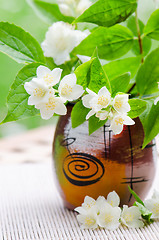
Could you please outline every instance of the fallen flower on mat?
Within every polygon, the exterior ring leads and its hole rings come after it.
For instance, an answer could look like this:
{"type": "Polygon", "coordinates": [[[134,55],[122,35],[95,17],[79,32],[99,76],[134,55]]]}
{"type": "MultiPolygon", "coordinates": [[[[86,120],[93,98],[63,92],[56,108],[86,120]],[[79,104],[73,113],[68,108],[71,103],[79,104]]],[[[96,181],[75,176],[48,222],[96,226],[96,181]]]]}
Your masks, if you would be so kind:
{"type": "Polygon", "coordinates": [[[139,228],[144,226],[144,224],[141,219],[141,214],[138,208],[138,207],[135,206],[129,207],[126,205],[125,206],[124,204],[123,209],[121,216],[121,222],[128,227],[133,228],[139,228]]]}
{"type": "Polygon", "coordinates": [[[151,199],[145,200],[144,203],[147,209],[151,212],[152,212],[152,218],[159,218],[159,192],[155,190],[151,199]]]}

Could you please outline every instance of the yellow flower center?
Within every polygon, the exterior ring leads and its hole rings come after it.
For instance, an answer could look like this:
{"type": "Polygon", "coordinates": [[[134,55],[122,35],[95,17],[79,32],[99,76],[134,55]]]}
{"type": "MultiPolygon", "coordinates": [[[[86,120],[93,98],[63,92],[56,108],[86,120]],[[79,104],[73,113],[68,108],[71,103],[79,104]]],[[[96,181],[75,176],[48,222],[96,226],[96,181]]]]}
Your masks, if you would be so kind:
{"type": "Polygon", "coordinates": [[[110,214],[106,214],[105,217],[105,223],[109,223],[112,222],[113,218],[114,217],[110,214]]]}
{"type": "Polygon", "coordinates": [[[73,88],[72,90],[72,87],[67,84],[65,84],[62,89],[61,92],[61,94],[65,96],[72,92],[73,88]]]}
{"type": "Polygon", "coordinates": [[[33,95],[37,97],[43,97],[45,94],[45,90],[39,87],[40,88],[35,88],[33,92],[33,95]]]}
{"type": "Polygon", "coordinates": [[[51,84],[53,82],[54,78],[49,74],[48,74],[44,76],[44,80],[47,84],[51,84]]]}
{"type": "Polygon", "coordinates": [[[109,102],[108,100],[109,99],[103,96],[100,96],[98,99],[98,104],[102,106],[107,106],[109,102]]]}
{"type": "Polygon", "coordinates": [[[95,219],[89,218],[91,217],[86,217],[85,220],[85,224],[89,226],[95,224],[95,219]]]}
{"type": "Polygon", "coordinates": [[[134,215],[130,213],[126,214],[124,218],[126,222],[133,221],[134,217],[134,215]]]}
{"type": "Polygon", "coordinates": [[[94,201],[93,201],[89,203],[86,203],[85,208],[89,209],[93,206],[94,206],[96,202],[94,201]]]}
{"type": "Polygon", "coordinates": [[[159,214],[159,203],[155,203],[153,208],[153,212],[157,214],[159,214]]]}
{"type": "Polygon", "coordinates": [[[54,110],[56,106],[56,102],[54,97],[50,97],[49,100],[49,101],[50,102],[46,103],[46,107],[47,111],[52,110],[54,110]]]}
{"type": "Polygon", "coordinates": [[[119,109],[120,108],[122,107],[123,103],[120,99],[116,101],[115,102],[114,107],[119,109]]]}
{"type": "Polygon", "coordinates": [[[122,125],[124,121],[121,117],[117,118],[115,121],[116,125],[122,125]]]}

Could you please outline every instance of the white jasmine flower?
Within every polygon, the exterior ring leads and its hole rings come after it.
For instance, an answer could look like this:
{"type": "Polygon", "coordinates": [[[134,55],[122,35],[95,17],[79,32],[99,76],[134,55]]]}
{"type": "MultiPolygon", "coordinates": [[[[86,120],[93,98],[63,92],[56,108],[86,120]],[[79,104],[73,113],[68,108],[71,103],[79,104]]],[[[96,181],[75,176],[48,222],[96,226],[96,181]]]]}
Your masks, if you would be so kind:
{"type": "Polygon", "coordinates": [[[39,109],[40,109],[40,113],[42,118],[46,120],[50,119],[54,114],[55,113],[59,115],[66,115],[67,111],[67,109],[60,97],[57,97],[55,96],[53,91],[51,90],[50,89],[50,93],[48,101],[45,103],[40,103],[35,105],[36,108],[39,109]]]}
{"type": "Polygon", "coordinates": [[[86,95],[82,98],[83,104],[86,108],[90,108],[91,110],[86,117],[86,119],[88,119],[93,115],[103,109],[108,107],[111,101],[111,95],[107,88],[106,87],[102,87],[97,94],[87,88],[86,91],[87,89],[88,94],[86,95]]]}
{"type": "Polygon", "coordinates": [[[110,192],[107,197],[107,203],[108,203],[113,207],[118,207],[120,203],[120,199],[118,195],[115,191],[111,192],[110,192]]]}
{"type": "Polygon", "coordinates": [[[130,111],[130,106],[128,102],[129,98],[129,95],[127,94],[118,94],[118,96],[117,94],[113,100],[113,106],[116,111],[120,113],[126,113],[130,111]]]}
{"type": "Polygon", "coordinates": [[[34,105],[43,102],[47,102],[49,98],[50,87],[54,86],[55,85],[60,81],[62,70],[58,68],[53,69],[53,71],[52,71],[46,67],[43,66],[39,66],[37,69],[37,78],[33,78],[30,82],[26,82],[24,85],[24,87],[28,94],[31,95],[28,100],[28,105],[34,105]]]}
{"type": "Polygon", "coordinates": [[[57,65],[61,65],[62,64],[66,61],[70,59],[70,55],[69,55],[76,46],[84,39],[88,36],[89,32],[90,31],[85,31],[83,32],[78,30],[74,30],[74,28],[72,25],[62,22],[56,22],[49,28],[44,41],[42,44],[42,48],[46,57],[52,57],[57,65]]]}
{"type": "Polygon", "coordinates": [[[91,211],[93,207],[93,210],[96,205],[96,201],[92,198],[88,196],[86,196],[84,200],[84,202],[81,207],[78,207],[74,209],[76,211],[81,214],[86,214],[90,209],[91,211]]]}
{"type": "Polygon", "coordinates": [[[119,220],[120,218],[121,213],[121,209],[118,207],[113,207],[110,205],[111,204],[105,203],[98,217],[98,223],[100,227],[103,227],[109,230],[114,230],[118,228],[120,224],[119,220]]]}
{"type": "Polygon", "coordinates": [[[81,227],[83,229],[94,229],[98,227],[97,220],[97,214],[94,212],[90,212],[86,214],[80,214],[77,216],[77,220],[82,224],[81,227]]]}
{"type": "Polygon", "coordinates": [[[121,216],[121,222],[128,227],[133,228],[139,228],[144,226],[143,222],[140,220],[141,214],[138,207],[135,206],[129,207],[125,205],[124,204],[123,209],[121,216]]]}
{"type": "Polygon", "coordinates": [[[154,193],[152,197],[152,199],[145,200],[144,203],[147,209],[151,212],[152,212],[152,218],[159,218],[159,192],[155,191],[154,192],[154,193]]]}
{"type": "Polygon", "coordinates": [[[26,82],[24,85],[24,87],[26,91],[29,95],[31,95],[28,100],[28,105],[33,105],[37,104],[41,102],[47,102],[49,97],[49,90],[50,92],[48,85],[42,80],[44,79],[33,78],[30,82],[26,82]]]}
{"type": "Polygon", "coordinates": [[[76,84],[77,80],[76,75],[74,74],[70,74],[66,76],[61,80],[58,90],[59,90],[59,94],[60,96],[64,101],[65,103],[67,100],[70,101],[76,100],[80,97],[81,97],[84,92],[83,87],[79,85],[76,84]]]}
{"type": "Polygon", "coordinates": [[[51,71],[50,69],[44,66],[39,66],[37,69],[37,78],[39,79],[43,79],[47,86],[48,85],[50,87],[54,86],[58,83],[59,83],[61,76],[63,70],[59,68],[56,68],[51,71]]]}
{"type": "Polygon", "coordinates": [[[123,129],[123,125],[134,125],[135,123],[132,119],[125,114],[114,114],[114,116],[111,122],[111,124],[110,129],[114,131],[113,132],[116,134],[120,134],[121,133],[123,129]]]}
{"type": "Polygon", "coordinates": [[[77,17],[78,16],[82,14],[86,9],[90,7],[92,3],[91,2],[90,0],[58,0],[58,3],[61,13],[67,16],[77,17]]]}

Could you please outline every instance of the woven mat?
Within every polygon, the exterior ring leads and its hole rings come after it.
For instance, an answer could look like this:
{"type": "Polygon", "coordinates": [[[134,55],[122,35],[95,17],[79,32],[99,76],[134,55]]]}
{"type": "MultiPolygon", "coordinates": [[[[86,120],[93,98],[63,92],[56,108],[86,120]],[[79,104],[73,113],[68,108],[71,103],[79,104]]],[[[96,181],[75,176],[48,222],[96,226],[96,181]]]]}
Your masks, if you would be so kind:
{"type": "Polygon", "coordinates": [[[62,202],[54,184],[51,163],[35,164],[1,165],[0,168],[0,240],[61,240],[65,239],[72,240],[84,240],[91,239],[112,240],[116,239],[129,240],[159,240],[159,221],[154,223],[150,226],[135,230],[122,227],[115,231],[109,231],[101,229],[98,229],[94,231],[90,230],[81,230],[76,219],[76,213],[63,208],[62,202]]]}
{"type": "MultiPolygon", "coordinates": [[[[101,229],[93,230],[81,230],[76,219],[76,213],[63,208],[62,202],[53,181],[53,171],[51,161],[51,148],[54,128],[51,126],[31,131],[16,137],[7,138],[0,141],[0,224],[0,240],[73,240],[85,240],[89,239],[98,240],[113,240],[117,239],[124,240],[159,240],[159,221],[154,222],[152,225],[139,229],[129,229],[125,227],[121,227],[114,232],[101,229]]],[[[158,173],[153,188],[159,189],[158,185],[159,181],[159,175],[158,173]]]]}

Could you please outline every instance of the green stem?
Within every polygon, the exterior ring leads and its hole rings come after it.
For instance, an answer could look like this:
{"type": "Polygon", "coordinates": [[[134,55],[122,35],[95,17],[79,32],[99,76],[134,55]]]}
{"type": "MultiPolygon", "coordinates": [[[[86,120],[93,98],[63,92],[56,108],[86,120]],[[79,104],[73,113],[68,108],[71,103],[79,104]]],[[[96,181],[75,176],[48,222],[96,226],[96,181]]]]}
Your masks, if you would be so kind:
{"type": "MultiPolygon", "coordinates": [[[[136,27],[137,29],[138,39],[140,51],[140,54],[143,55],[143,45],[141,35],[139,23],[138,18],[138,14],[136,9],[135,15],[136,27]]],[[[132,93],[130,92],[135,88],[136,84],[135,82],[129,90],[128,93],[132,93]]],[[[145,62],[144,61],[144,58],[142,55],[141,63],[145,62]]]]}

